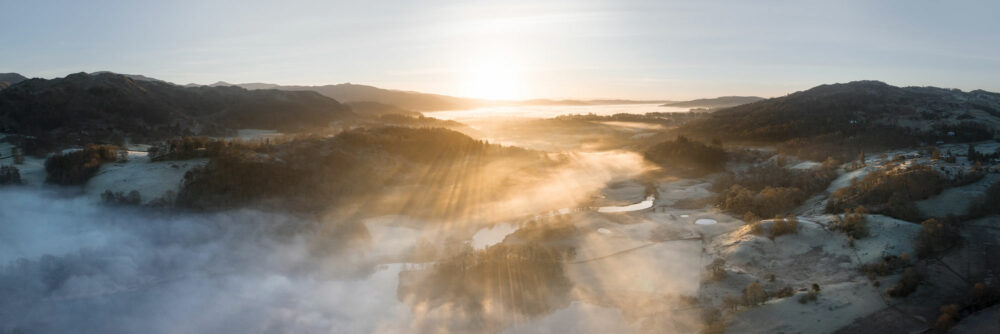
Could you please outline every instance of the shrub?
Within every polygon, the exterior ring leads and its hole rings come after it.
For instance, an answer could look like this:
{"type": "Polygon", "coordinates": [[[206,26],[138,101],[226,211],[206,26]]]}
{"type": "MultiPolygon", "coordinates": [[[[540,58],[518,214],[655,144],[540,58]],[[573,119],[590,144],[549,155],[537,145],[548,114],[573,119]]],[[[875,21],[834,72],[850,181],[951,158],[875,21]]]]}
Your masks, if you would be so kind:
{"type": "Polygon", "coordinates": [[[790,287],[786,286],[775,293],[775,297],[778,298],[785,298],[794,295],[794,290],[790,287]]]}
{"type": "Polygon", "coordinates": [[[821,290],[820,286],[816,283],[812,283],[810,291],[805,294],[799,297],[798,301],[800,304],[804,304],[808,302],[815,302],[818,298],[818,296],[821,290]]]}
{"type": "Polygon", "coordinates": [[[899,298],[907,296],[916,290],[917,286],[922,282],[923,276],[913,268],[907,268],[904,272],[899,282],[887,291],[887,292],[891,297],[899,298]]]}
{"type": "Polygon", "coordinates": [[[941,313],[937,319],[935,323],[936,328],[942,331],[946,331],[950,328],[955,324],[958,317],[959,307],[955,304],[950,304],[941,307],[940,309],[941,313]]]}
{"type": "Polygon", "coordinates": [[[726,262],[724,259],[718,258],[705,267],[705,269],[708,273],[708,277],[709,281],[716,281],[726,278],[727,274],[724,267],[726,262]]]}
{"type": "Polygon", "coordinates": [[[21,184],[22,180],[19,171],[16,167],[10,166],[0,166],[0,185],[14,185],[21,184]]]}
{"type": "Polygon", "coordinates": [[[832,230],[842,231],[846,234],[853,240],[865,238],[869,235],[869,232],[865,218],[867,211],[864,206],[859,206],[854,209],[847,209],[844,214],[835,216],[835,220],[832,226],[832,230]]]}
{"type": "Polygon", "coordinates": [[[768,296],[763,287],[759,282],[755,281],[748,286],[745,290],[743,296],[744,304],[748,306],[753,306],[758,305],[766,301],[768,296]]]}
{"type": "Polygon", "coordinates": [[[918,258],[924,258],[942,253],[958,245],[961,239],[961,237],[958,232],[957,224],[947,220],[941,221],[932,218],[921,223],[921,229],[916,238],[916,249],[918,258]]]}
{"type": "Polygon", "coordinates": [[[772,239],[778,236],[786,234],[793,234],[797,233],[797,229],[798,223],[797,219],[794,215],[790,215],[786,218],[775,218],[771,224],[770,235],[772,239]]]}
{"type": "Polygon", "coordinates": [[[905,268],[909,266],[908,259],[908,255],[903,252],[900,256],[886,255],[879,261],[862,265],[860,269],[869,279],[873,280],[878,277],[889,275],[905,268]]]}
{"type": "Polygon", "coordinates": [[[989,286],[981,282],[974,285],[970,292],[967,305],[974,310],[982,309],[990,306],[1000,301],[1000,290],[992,286],[989,286]]]}
{"type": "Polygon", "coordinates": [[[704,326],[700,332],[702,334],[721,334],[725,333],[726,326],[721,311],[715,308],[706,308],[701,315],[704,326]]]}

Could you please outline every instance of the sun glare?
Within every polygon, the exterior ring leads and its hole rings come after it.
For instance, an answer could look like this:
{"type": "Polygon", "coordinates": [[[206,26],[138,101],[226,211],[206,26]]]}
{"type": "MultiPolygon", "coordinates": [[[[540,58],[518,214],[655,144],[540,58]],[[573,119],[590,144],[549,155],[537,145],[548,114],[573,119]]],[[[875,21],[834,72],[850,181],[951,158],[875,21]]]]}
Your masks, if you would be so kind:
{"type": "Polygon", "coordinates": [[[518,67],[511,63],[495,60],[487,60],[470,65],[465,72],[466,77],[464,81],[464,95],[471,97],[489,99],[516,99],[523,98],[524,94],[518,67]]]}

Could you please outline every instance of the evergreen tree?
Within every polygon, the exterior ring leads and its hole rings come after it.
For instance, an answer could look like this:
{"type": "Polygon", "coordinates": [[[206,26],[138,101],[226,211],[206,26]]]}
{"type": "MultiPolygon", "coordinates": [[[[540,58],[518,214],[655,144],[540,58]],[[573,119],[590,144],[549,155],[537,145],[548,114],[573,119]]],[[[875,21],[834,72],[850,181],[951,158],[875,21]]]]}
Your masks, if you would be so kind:
{"type": "Polygon", "coordinates": [[[14,163],[19,165],[24,163],[25,162],[25,158],[21,149],[17,147],[13,147],[11,150],[11,154],[13,157],[14,163]]]}

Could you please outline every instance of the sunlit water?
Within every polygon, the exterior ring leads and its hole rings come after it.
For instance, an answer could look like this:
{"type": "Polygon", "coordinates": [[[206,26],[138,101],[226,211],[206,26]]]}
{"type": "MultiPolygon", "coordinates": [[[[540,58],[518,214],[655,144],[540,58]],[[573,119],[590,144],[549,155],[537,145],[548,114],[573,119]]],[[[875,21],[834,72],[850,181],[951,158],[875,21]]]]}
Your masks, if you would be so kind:
{"type": "Polygon", "coordinates": [[[472,238],[472,246],[476,249],[482,249],[500,242],[508,235],[516,231],[518,229],[515,225],[508,223],[504,223],[484,228],[475,233],[472,238]]]}
{"type": "MultiPolygon", "coordinates": [[[[509,222],[483,228],[473,235],[472,240],[472,245],[474,249],[483,249],[487,247],[501,242],[509,235],[517,231],[517,227],[509,222]]],[[[607,213],[617,213],[630,212],[648,209],[652,207],[656,196],[650,195],[643,201],[629,205],[621,206],[605,206],[597,208],[596,212],[607,213]]],[[[570,214],[576,210],[568,208],[564,208],[558,210],[550,211],[549,216],[570,214]]],[[[701,225],[713,224],[716,222],[711,219],[698,219],[695,223],[701,225]]],[[[607,229],[601,228],[598,233],[607,234],[611,233],[607,229]]]]}
{"type": "Polygon", "coordinates": [[[464,120],[490,118],[550,118],[562,115],[579,114],[612,115],[621,113],[642,114],[653,112],[688,112],[690,108],[663,107],[657,104],[624,104],[620,105],[596,105],[574,106],[513,106],[489,107],[466,110],[427,112],[423,113],[430,117],[452,120],[464,120]]]}
{"type": "Polygon", "coordinates": [[[628,212],[642,210],[650,208],[653,206],[655,198],[652,194],[644,200],[638,203],[633,204],[625,206],[609,206],[601,207],[596,211],[600,212],[605,213],[628,212]]]}

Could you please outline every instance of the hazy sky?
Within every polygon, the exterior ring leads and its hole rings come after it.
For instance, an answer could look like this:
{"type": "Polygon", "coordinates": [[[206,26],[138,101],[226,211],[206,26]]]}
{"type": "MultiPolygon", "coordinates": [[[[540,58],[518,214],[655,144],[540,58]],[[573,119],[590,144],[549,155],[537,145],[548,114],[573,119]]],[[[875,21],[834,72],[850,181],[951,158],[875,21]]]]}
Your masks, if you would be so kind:
{"type": "Polygon", "coordinates": [[[245,1],[44,1],[0,0],[0,72],[18,72],[30,77],[54,77],[76,72],[105,70],[146,75],[177,83],[254,82],[297,84],[361,83],[390,88],[479,97],[624,98],[678,99],[720,95],[777,96],[823,83],[875,79],[898,85],[924,85],[1000,91],[1000,1],[663,1],[245,1]]]}

